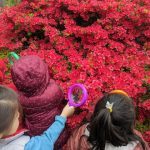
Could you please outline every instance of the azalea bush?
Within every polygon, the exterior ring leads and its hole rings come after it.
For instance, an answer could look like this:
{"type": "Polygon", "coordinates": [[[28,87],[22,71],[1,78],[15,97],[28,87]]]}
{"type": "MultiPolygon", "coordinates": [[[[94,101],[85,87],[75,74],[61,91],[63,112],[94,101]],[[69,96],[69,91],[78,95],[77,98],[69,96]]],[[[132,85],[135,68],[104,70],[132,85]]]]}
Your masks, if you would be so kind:
{"type": "MultiPolygon", "coordinates": [[[[0,49],[3,50],[16,51],[20,56],[34,54],[42,58],[49,66],[51,75],[60,85],[62,87],[67,99],[67,93],[69,86],[75,83],[83,83],[87,89],[89,94],[87,103],[78,111],[78,114],[68,121],[71,127],[75,127],[75,126],[88,118],[88,112],[92,112],[96,102],[106,92],[116,89],[120,89],[125,91],[133,98],[138,114],[138,118],[141,123],[148,122],[149,125],[150,102],[149,97],[150,72],[150,5],[149,0],[77,0],[27,0],[23,0],[19,5],[9,8],[3,9],[0,16],[0,49]],[[143,95],[147,97],[143,99],[143,95]]],[[[145,139],[149,142],[149,128],[148,128],[142,132],[145,132],[145,139]]],[[[4,83],[10,80],[8,75],[3,82],[4,83]]]]}
{"type": "Polygon", "coordinates": [[[5,77],[5,73],[6,69],[7,69],[5,64],[3,60],[1,58],[0,61],[0,83],[2,83],[4,81],[5,77]]]}

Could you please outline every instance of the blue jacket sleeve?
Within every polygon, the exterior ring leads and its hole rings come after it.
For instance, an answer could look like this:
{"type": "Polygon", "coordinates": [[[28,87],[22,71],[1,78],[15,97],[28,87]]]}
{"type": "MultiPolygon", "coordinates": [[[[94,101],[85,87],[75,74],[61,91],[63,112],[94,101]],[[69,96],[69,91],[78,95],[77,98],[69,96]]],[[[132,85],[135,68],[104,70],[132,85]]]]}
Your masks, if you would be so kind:
{"type": "Polygon", "coordinates": [[[65,126],[66,118],[65,118],[61,116],[56,116],[55,118],[55,122],[40,136],[36,136],[31,138],[29,142],[25,145],[25,150],[53,150],[54,146],[55,143],[65,126]]]}

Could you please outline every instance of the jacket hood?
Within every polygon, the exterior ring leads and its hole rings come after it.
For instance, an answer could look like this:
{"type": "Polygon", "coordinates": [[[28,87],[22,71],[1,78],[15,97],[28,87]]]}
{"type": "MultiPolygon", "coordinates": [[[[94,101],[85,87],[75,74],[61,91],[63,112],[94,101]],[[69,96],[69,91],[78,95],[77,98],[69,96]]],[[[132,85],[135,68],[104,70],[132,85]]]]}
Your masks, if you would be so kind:
{"type": "Polygon", "coordinates": [[[28,55],[30,56],[22,56],[19,60],[15,61],[14,65],[12,66],[11,71],[12,79],[14,83],[18,90],[27,96],[33,96],[42,92],[43,92],[48,85],[49,81],[50,78],[47,64],[40,58],[38,56],[32,55],[28,55]]]}

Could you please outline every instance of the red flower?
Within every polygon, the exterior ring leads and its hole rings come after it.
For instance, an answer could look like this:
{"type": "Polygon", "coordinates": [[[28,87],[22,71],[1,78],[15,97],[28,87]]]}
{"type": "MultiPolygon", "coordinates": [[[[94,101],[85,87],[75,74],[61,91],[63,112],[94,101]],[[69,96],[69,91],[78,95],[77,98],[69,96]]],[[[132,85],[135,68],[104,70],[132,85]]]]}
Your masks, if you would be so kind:
{"type": "Polygon", "coordinates": [[[0,83],[4,82],[5,76],[5,72],[7,69],[5,64],[3,60],[1,58],[0,61],[0,83]]]}
{"type": "Polygon", "coordinates": [[[149,145],[150,147],[150,131],[146,131],[143,135],[143,136],[145,140],[145,142],[146,140],[149,145]]]}
{"type": "Polygon", "coordinates": [[[145,119],[148,119],[150,115],[150,100],[147,100],[143,102],[144,103],[139,104],[139,119],[142,123],[145,119]]]}

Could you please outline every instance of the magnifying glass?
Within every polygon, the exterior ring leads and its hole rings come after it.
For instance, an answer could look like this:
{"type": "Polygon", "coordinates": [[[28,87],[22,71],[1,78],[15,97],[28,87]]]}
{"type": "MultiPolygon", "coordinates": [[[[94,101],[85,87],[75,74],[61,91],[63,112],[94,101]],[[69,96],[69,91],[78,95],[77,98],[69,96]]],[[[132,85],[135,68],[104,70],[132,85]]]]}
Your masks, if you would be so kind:
{"type": "Polygon", "coordinates": [[[78,107],[83,105],[86,101],[88,97],[87,91],[83,84],[76,84],[72,85],[69,89],[68,93],[69,105],[71,106],[78,107]]]}
{"type": "Polygon", "coordinates": [[[8,58],[11,65],[13,65],[14,61],[19,59],[20,58],[15,52],[11,52],[8,54],[8,58]]]}

